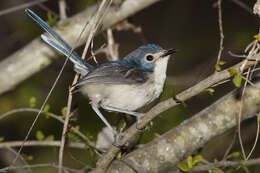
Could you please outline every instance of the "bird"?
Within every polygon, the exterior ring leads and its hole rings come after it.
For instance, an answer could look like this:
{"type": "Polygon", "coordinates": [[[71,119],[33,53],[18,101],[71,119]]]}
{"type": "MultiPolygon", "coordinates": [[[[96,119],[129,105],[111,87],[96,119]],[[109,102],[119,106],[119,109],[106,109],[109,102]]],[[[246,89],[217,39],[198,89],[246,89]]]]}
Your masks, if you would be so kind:
{"type": "Polygon", "coordinates": [[[145,114],[143,113],[136,112],[138,109],[150,103],[159,97],[162,92],[166,78],[167,65],[169,59],[172,54],[176,53],[176,49],[170,49],[166,50],[155,44],[149,44],[141,46],[127,55],[123,58],[119,60],[111,61],[95,66],[90,65],[79,56],[66,41],[38,16],[34,12],[29,9],[25,9],[25,13],[37,23],[51,36],[57,41],[55,41],[42,34],[41,36],[42,40],[55,49],[69,58],[69,59],[74,65],[74,70],[81,75],[81,76],[77,83],[73,86],[85,96],[89,98],[92,108],[105,124],[113,133],[116,140],[120,136],[101,113],[99,108],[103,108],[104,110],[123,113],[137,117],[137,125],[145,114]]]}

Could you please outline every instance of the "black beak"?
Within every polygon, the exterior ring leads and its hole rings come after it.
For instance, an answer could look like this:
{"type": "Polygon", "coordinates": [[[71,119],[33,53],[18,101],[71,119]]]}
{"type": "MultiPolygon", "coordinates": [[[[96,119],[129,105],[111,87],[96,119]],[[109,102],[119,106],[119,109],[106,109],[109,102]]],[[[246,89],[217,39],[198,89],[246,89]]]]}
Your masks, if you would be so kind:
{"type": "Polygon", "coordinates": [[[162,56],[163,57],[170,55],[174,53],[176,53],[176,49],[172,49],[174,48],[167,50],[166,50],[162,56]]]}

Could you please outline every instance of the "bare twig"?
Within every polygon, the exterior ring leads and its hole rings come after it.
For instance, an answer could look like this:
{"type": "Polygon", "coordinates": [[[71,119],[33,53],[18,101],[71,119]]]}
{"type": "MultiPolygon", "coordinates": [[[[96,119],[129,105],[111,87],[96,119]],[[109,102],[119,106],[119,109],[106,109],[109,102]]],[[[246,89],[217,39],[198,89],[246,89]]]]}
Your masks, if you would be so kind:
{"type": "Polygon", "coordinates": [[[249,74],[250,74],[251,67],[249,67],[245,82],[243,86],[242,94],[241,99],[241,103],[239,113],[237,116],[237,129],[239,142],[241,149],[244,160],[246,160],[246,156],[245,151],[243,145],[243,143],[241,135],[241,118],[243,109],[244,97],[243,99],[245,91],[245,90],[247,86],[249,74]]]}
{"type": "MultiPolygon", "coordinates": [[[[28,165],[22,166],[17,166],[19,167],[13,166],[7,167],[0,170],[0,172],[9,172],[13,170],[19,169],[23,169],[30,168],[30,169],[35,168],[43,168],[47,167],[54,168],[58,169],[59,167],[58,165],[47,163],[43,163],[41,164],[28,165]]],[[[82,173],[81,170],[78,170],[63,166],[61,169],[65,171],[68,171],[74,173],[82,173]]]]}
{"type": "Polygon", "coordinates": [[[66,1],[64,0],[59,0],[58,3],[59,9],[60,17],[62,21],[66,19],[67,19],[66,8],[66,1]]]}
{"type": "MultiPolygon", "coordinates": [[[[33,141],[26,141],[24,144],[25,147],[37,146],[40,147],[49,147],[47,146],[56,147],[60,147],[61,143],[61,141],[35,141],[31,140],[33,141]]],[[[5,148],[18,147],[22,145],[23,143],[23,141],[12,141],[10,142],[1,142],[0,144],[0,148],[5,148]]],[[[74,142],[70,142],[66,144],[67,147],[83,149],[85,149],[89,146],[83,143],[74,142]]]]}
{"type": "Polygon", "coordinates": [[[224,36],[223,31],[222,16],[222,9],[221,4],[222,6],[222,0],[218,0],[217,2],[218,12],[218,23],[220,35],[219,51],[218,53],[216,65],[218,65],[221,57],[222,52],[224,48],[223,46],[224,36]]]}
{"type": "Polygon", "coordinates": [[[222,161],[215,163],[211,163],[206,165],[198,166],[195,167],[191,170],[188,172],[199,172],[206,171],[210,169],[213,169],[217,167],[218,168],[232,167],[239,166],[247,166],[256,165],[260,163],[260,158],[258,158],[256,159],[249,160],[243,161],[222,161]]]}
{"type": "Polygon", "coordinates": [[[8,14],[16,11],[30,7],[35,5],[38,4],[48,1],[49,0],[35,0],[27,3],[23,3],[25,4],[20,5],[7,9],[0,11],[0,16],[8,14]]]}
{"type": "Polygon", "coordinates": [[[231,0],[232,2],[236,4],[249,13],[253,15],[254,14],[252,9],[246,4],[243,2],[239,0],[231,0]]]}
{"type": "Polygon", "coordinates": [[[260,130],[259,125],[259,116],[257,116],[256,119],[257,130],[256,131],[256,135],[255,139],[254,144],[247,157],[246,160],[248,160],[251,156],[253,152],[254,151],[258,141],[259,135],[259,128],[260,130]]]}
{"type": "Polygon", "coordinates": [[[115,43],[113,35],[112,30],[110,27],[108,30],[107,28],[107,39],[108,43],[107,47],[109,54],[111,58],[111,60],[118,60],[119,58],[118,49],[119,45],[115,43]]]}

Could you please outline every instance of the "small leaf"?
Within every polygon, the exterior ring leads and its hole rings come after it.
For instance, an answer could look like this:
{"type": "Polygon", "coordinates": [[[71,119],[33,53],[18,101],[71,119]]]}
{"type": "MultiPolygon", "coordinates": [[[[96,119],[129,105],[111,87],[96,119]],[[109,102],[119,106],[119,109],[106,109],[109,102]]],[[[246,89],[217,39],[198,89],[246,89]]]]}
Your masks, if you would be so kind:
{"type": "Polygon", "coordinates": [[[188,166],[181,162],[177,162],[177,164],[176,164],[178,168],[184,172],[188,172],[189,170],[188,166]]]}
{"type": "Polygon", "coordinates": [[[212,94],[216,91],[212,88],[207,88],[206,90],[210,95],[214,95],[212,94]]]}
{"type": "Polygon", "coordinates": [[[36,106],[36,97],[31,97],[29,101],[29,105],[32,109],[33,108],[36,106]]]}
{"type": "Polygon", "coordinates": [[[187,161],[187,165],[190,170],[193,166],[192,162],[193,164],[192,160],[192,156],[188,156],[187,161]]]}
{"type": "Polygon", "coordinates": [[[258,40],[259,42],[260,40],[260,36],[258,35],[254,35],[254,38],[258,40]]]}
{"type": "Polygon", "coordinates": [[[231,76],[234,76],[238,74],[238,73],[237,69],[230,69],[228,70],[231,76]]]}
{"type": "Polygon", "coordinates": [[[215,169],[214,168],[213,173],[223,173],[223,171],[219,169],[215,169]]]}
{"type": "Polygon", "coordinates": [[[216,158],[214,158],[213,162],[216,163],[218,162],[218,159],[216,158]]]}
{"type": "Polygon", "coordinates": [[[238,74],[236,75],[235,75],[233,79],[232,80],[232,81],[235,86],[239,88],[241,86],[242,80],[242,76],[238,74]]]}
{"type": "Polygon", "coordinates": [[[55,26],[57,23],[57,17],[56,16],[52,16],[51,12],[49,11],[48,10],[47,17],[48,18],[47,23],[51,26],[55,26]]]}
{"type": "Polygon", "coordinates": [[[27,155],[26,158],[27,161],[31,161],[35,158],[31,155],[27,155]]]}
{"type": "Polygon", "coordinates": [[[227,62],[222,60],[217,63],[220,65],[222,65],[227,64],[225,63],[227,62]]]}
{"type": "Polygon", "coordinates": [[[122,152],[119,152],[117,155],[117,158],[119,161],[122,157],[122,152]]]}
{"type": "Polygon", "coordinates": [[[46,137],[45,140],[46,141],[54,141],[55,137],[54,139],[54,135],[50,135],[46,137]]]}
{"type": "Polygon", "coordinates": [[[241,155],[241,153],[239,152],[234,152],[230,154],[227,156],[227,159],[231,159],[240,157],[241,155]]]}
{"type": "Polygon", "coordinates": [[[42,131],[38,130],[36,133],[36,139],[41,141],[42,140],[46,137],[45,136],[42,131]]]}
{"type": "Polygon", "coordinates": [[[221,68],[219,64],[216,64],[215,67],[216,71],[221,71],[221,68]]]}
{"type": "Polygon", "coordinates": [[[194,166],[201,162],[201,160],[204,158],[200,155],[195,155],[197,156],[193,157],[192,164],[194,166]]]}
{"type": "Polygon", "coordinates": [[[61,27],[65,28],[66,27],[70,25],[70,22],[68,21],[66,22],[62,24],[61,23],[61,27]]]}
{"type": "Polygon", "coordinates": [[[80,130],[80,125],[77,125],[76,124],[75,129],[80,130]]]}
{"type": "Polygon", "coordinates": [[[68,132],[70,133],[67,133],[68,138],[70,138],[70,139],[75,137],[75,134],[72,132],[68,132]]]}
{"type": "Polygon", "coordinates": [[[0,137],[0,142],[4,141],[4,137],[0,137]]]}
{"type": "Polygon", "coordinates": [[[67,111],[67,107],[63,107],[61,111],[62,116],[65,117],[66,117],[67,111]]]}
{"type": "Polygon", "coordinates": [[[43,112],[47,112],[45,113],[49,112],[50,108],[50,105],[48,104],[46,104],[43,110],[43,112]]]}

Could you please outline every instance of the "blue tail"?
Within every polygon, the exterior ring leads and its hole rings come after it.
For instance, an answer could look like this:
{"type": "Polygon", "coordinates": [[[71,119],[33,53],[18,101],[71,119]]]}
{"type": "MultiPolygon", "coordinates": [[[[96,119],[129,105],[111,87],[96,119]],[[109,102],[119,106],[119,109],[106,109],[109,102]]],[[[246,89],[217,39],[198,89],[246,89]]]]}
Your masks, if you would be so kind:
{"type": "Polygon", "coordinates": [[[47,37],[43,35],[41,35],[41,38],[48,44],[66,56],[74,63],[74,67],[76,72],[83,74],[83,75],[87,73],[92,69],[94,69],[95,68],[91,65],[87,63],[74,51],[73,51],[71,46],[64,40],[63,40],[61,36],[57,33],[45,22],[38,16],[32,11],[29,9],[25,9],[25,13],[41,26],[44,30],[59,42],[62,46],[61,46],[47,37]]]}

